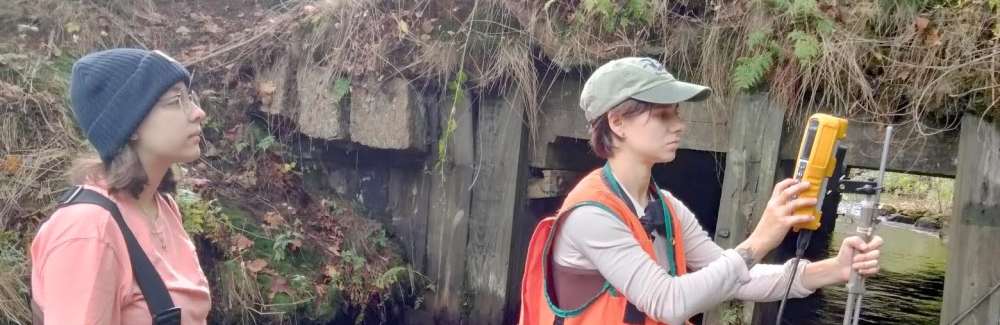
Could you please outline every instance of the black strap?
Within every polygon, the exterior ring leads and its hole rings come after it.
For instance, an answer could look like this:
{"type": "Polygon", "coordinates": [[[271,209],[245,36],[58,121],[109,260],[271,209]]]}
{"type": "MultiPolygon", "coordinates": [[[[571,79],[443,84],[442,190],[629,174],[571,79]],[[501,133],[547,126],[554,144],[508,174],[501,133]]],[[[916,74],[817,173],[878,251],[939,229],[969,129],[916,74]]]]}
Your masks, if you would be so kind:
{"type": "MultiPolygon", "coordinates": [[[[639,218],[640,223],[645,231],[650,240],[656,241],[653,235],[654,231],[659,231],[662,235],[666,225],[664,219],[657,216],[664,216],[662,208],[657,202],[656,195],[651,192],[650,198],[644,213],[643,217],[639,218]]],[[[634,215],[638,216],[637,210],[631,199],[626,196],[622,191],[612,191],[625,203],[633,214],[634,215]]],[[[606,173],[601,173],[602,180],[610,189],[611,180],[607,177],[606,173]]]]}
{"type": "Polygon", "coordinates": [[[565,321],[565,319],[564,317],[556,316],[553,322],[553,325],[563,325],[565,321]]]}
{"type": "Polygon", "coordinates": [[[153,317],[153,324],[160,325],[180,325],[180,309],[175,306],[160,276],[143,250],[123,219],[122,215],[116,204],[105,196],[91,190],[86,189],[81,186],[76,186],[66,193],[60,201],[56,209],[74,204],[95,204],[109,211],[122,232],[127,248],[134,277],[147,303],[150,313],[153,317]]]}

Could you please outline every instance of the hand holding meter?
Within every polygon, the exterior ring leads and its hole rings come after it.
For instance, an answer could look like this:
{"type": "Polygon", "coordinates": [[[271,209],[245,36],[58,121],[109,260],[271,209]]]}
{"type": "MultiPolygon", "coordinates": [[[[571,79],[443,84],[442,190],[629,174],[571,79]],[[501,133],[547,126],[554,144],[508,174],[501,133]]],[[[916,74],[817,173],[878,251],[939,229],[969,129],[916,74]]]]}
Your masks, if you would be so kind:
{"type": "Polygon", "coordinates": [[[810,118],[803,136],[797,160],[794,178],[799,181],[806,181],[810,183],[810,187],[798,195],[798,198],[817,198],[816,206],[800,208],[794,211],[793,215],[814,215],[813,221],[795,226],[793,230],[797,232],[802,229],[815,230],[820,227],[822,203],[824,199],[829,178],[833,176],[837,163],[835,154],[840,142],[845,138],[848,120],[825,114],[814,114],[810,118]]]}
{"type": "MultiPolygon", "coordinates": [[[[828,115],[819,113],[811,116],[808,121],[802,138],[795,168],[794,179],[800,182],[804,181],[809,183],[809,187],[798,194],[796,198],[815,198],[818,202],[813,206],[796,208],[792,215],[809,215],[813,216],[811,221],[795,225],[792,230],[799,233],[796,245],[796,256],[792,265],[797,265],[809,244],[812,232],[819,228],[822,220],[822,204],[826,195],[830,179],[838,167],[838,156],[842,158],[845,150],[840,147],[840,141],[845,138],[848,124],[848,120],[828,115]]],[[[785,295],[779,308],[777,322],[781,324],[782,317],[797,268],[793,268],[791,276],[793,280],[788,282],[785,295]]]]}

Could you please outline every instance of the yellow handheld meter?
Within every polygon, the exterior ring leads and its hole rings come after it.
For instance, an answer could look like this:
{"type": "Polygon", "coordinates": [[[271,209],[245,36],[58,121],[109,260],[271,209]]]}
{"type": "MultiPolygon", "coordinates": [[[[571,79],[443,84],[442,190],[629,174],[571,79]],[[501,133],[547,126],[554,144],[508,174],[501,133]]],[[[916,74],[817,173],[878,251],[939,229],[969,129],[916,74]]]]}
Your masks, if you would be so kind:
{"type": "Polygon", "coordinates": [[[794,211],[794,215],[812,215],[816,218],[811,222],[794,226],[793,230],[797,232],[801,229],[816,230],[820,227],[821,209],[825,194],[828,178],[833,176],[836,163],[835,153],[840,141],[845,138],[848,124],[848,120],[825,114],[817,113],[810,117],[802,139],[797,161],[794,178],[799,181],[810,181],[810,187],[797,196],[801,198],[816,198],[818,202],[814,207],[805,207],[794,211]]]}

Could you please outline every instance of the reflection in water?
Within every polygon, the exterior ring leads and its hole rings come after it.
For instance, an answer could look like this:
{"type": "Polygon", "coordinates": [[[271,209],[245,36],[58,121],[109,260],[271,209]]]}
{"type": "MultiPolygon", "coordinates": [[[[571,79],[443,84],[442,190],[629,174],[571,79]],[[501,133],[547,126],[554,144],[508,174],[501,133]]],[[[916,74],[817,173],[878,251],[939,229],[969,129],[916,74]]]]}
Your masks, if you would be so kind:
{"type": "MultiPolygon", "coordinates": [[[[946,248],[936,236],[917,231],[906,225],[883,225],[876,232],[887,240],[882,250],[882,269],[879,275],[866,281],[866,293],[863,300],[860,324],[938,324],[940,319],[941,302],[944,283],[946,248]]],[[[789,307],[786,311],[785,324],[842,324],[846,299],[846,289],[842,284],[819,290],[810,297],[789,301],[789,307]]],[[[840,243],[854,229],[849,220],[840,219],[837,223],[834,235],[830,238],[829,248],[824,255],[833,256],[838,252],[840,243]]]]}

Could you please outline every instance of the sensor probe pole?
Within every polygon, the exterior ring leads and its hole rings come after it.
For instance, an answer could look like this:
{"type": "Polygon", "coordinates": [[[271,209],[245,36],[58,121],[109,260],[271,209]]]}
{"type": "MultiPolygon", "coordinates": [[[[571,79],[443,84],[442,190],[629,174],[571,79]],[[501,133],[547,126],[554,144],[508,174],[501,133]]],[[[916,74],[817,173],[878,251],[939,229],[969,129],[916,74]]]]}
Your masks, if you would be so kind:
{"type": "MultiPolygon", "coordinates": [[[[893,129],[893,125],[887,125],[878,176],[877,183],[860,184],[853,193],[866,194],[862,202],[856,234],[866,243],[870,242],[873,232],[873,226],[878,215],[878,207],[887,160],[888,151],[893,129]]],[[[857,325],[859,321],[862,297],[865,292],[865,279],[857,271],[852,268],[849,280],[846,286],[848,293],[843,325],[857,325]]],[[[860,251],[854,250],[852,257],[858,255],[860,251]]],[[[846,184],[842,181],[841,190],[845,190],[846,184]]]]}

